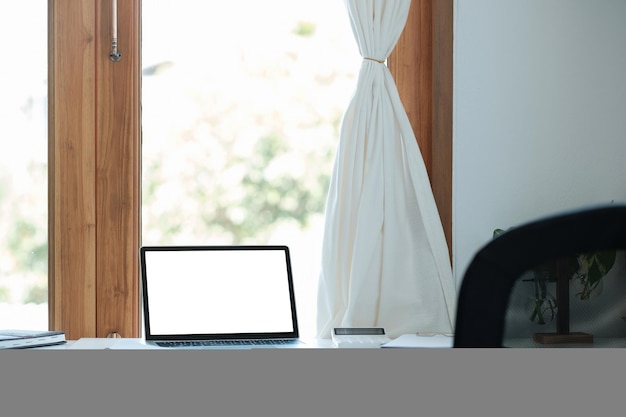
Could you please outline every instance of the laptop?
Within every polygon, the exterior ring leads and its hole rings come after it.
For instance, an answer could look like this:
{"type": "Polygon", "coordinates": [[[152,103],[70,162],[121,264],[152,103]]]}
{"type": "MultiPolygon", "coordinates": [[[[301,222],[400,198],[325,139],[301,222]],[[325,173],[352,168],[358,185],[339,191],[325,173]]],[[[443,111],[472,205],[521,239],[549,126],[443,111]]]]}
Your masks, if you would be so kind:
{"type": "Polygon", "coordinates": [[[198,349],[235,349],[304,347],[299,335],[290,253],[287,246],[271,246],[265,245],[239,246],[144,246],[140,248],[140,259],[143,309],[146,344],[167,348],[198,349]]]}

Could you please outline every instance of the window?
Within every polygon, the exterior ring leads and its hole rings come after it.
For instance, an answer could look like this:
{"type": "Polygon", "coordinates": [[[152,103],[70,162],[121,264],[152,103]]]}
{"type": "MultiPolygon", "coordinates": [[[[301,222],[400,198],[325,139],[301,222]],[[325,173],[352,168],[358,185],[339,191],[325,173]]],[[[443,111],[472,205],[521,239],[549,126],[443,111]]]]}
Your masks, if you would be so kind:
{"type": "Polygon", "coordinates": [[[47,267],[47,77],[46,69],[47,49],[46,19],[47,5],[44,0],[28,0],[14,3],[11,7],[11,18],[0,24],[0,39],[10,40],[3,43],[3,73],[0,79],[0,126],[3,132],[0,146],[0,328],[45,329],[48,321],[47,267]]]}
{"type": "Polygon", "coordinates": [[[342,117],[354,89],[361,60],[344,5],[334,0],[269,0],[263,2],[244,0],[217,3],[178,0],[144,2],[142,9],[142,53],[143,71],[142,94],[142,243],[147,245],[200,244],[287,244],[291,250],[299,319],[303,336],[314,336],[316,295],[325,202],[342,117]]]}
{"type": "MultiPolygon", "coordinates": [[[[145,85],[175,74],[175,66],[168,68],[166,61],[145,62],[140,66],[140,9],[150,7],[149,3],[138,0],[118,1],[118,38],[123,60],[115,63],[109,61],[111,13],[108,2],[77,1],[49,2],[49,147],[49,228],[49,328],[65,330],[69,339],[84,337],[105,337],[111,332],[126,337],[140,336],[138,268],[138,248],[140,244],[141,180],[140,168],[149,169],[149,165],[141,167],[140,152],[140,86],[142,69],[161,63],[162,74],[144,77],[145,85]]],[[[451,73],[452,1],[413,0],[406,32],[422,40],[417,44],[412,37],[400,42],[388,62],[414,125],[425,129],[417,138],[433,147],[425,157],[428,166],[432,163],[431,179],[442,216],[451,211],[450,187],[451,169],[445,167],[451,156],[451,73]],[[416,82],[413,68],[420,68],[419,74],[425,74],[416,82]],[[419,105],[419,115],[410,110],[415,102],[419,105]]],[[[171,39],[182,43],[172,32],[166,19],[160,22],[163,32],[172,34],[171,39]]],[[[212,59],[208,46],[197,52],[207,61],[212,59]]],[[[161,238],[146,231],[142,241],[155,241],[161,238]]],[[[271,10],[269,3],[250,1],[253,5],[271,10]]],[[[157,46],[171,50],[182,47],[177,43],[157,46]]],[[[207,128],[203,127],[196,132],[206,137],[207,128]]],[[[303,34],[310,30],[305,24],[299,29],[303,34]]],[[[316,2],[310,2],[314,14],[316,2]]],[[[145,199],[155,198],[147,192],[145,199]]],[[[147,95],[151,87],[144,85],[147,95]]],[[[164,102],[170,97],[159,97],[164,102]]]]}

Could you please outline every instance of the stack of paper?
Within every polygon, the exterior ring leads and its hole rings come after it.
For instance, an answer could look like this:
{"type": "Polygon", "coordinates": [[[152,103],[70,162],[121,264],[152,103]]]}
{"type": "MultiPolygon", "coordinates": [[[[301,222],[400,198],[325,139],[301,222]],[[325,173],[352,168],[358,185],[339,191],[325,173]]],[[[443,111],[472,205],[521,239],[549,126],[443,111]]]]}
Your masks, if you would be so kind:
{"type": "Polygon", "coordinates": [[[396,338],[380,346],[383,348],[452,348],[454,337],[450,334],[405,334],[396,338]]]}

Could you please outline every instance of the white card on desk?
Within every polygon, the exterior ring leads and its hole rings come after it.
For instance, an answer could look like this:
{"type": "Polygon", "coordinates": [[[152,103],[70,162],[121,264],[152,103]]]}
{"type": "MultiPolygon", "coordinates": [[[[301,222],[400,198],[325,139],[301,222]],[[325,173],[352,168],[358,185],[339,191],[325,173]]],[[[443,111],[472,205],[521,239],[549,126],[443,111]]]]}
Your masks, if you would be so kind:
{"type": "Polygon", "coordinates": [[[444,334],[404,334],[380,346],[383,348],[452,348],[454,339],[452,335],[444,334]]]}

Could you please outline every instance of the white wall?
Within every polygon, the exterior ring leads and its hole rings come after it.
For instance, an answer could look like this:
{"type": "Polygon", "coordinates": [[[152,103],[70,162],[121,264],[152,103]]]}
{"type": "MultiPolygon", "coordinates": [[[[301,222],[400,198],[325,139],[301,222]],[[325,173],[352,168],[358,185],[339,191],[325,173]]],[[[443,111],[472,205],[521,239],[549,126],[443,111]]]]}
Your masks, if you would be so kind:
{"type": "Polygon", "coordinates": [[[476,251],[491,239],[493,229],[511,227],[539,217],[586,206],[615,202],[626,203],[626,0],[457,0],[455,4],[453,168],[453,250],[455,275],[458,283],[476,251]]]}

